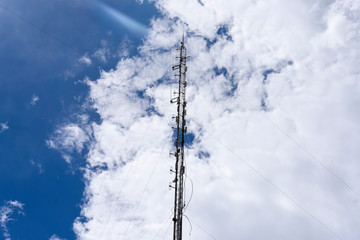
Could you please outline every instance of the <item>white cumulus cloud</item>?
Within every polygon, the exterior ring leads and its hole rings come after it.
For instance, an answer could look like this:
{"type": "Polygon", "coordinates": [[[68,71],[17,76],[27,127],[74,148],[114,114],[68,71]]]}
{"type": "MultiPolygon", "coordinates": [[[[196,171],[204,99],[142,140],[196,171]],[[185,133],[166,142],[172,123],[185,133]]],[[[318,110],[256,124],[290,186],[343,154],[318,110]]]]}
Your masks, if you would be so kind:
{"type": "MultiPolygon", "coordinates": [[[[309,239],[358,239],[360,192],[359,171],[360,112],[358,106],[360,102],[360,41],[360,2],[351,0],[323,1],[298,0],[238,1],[157,0],[155,4],[163,15],[153,21],[148,36],[139,50],[139,56],[122,59],[114,69],[103,73],[97,81],[89,82],[91,103],[101,118],[101,123],[88,123],[92,138],[75,124],[60,129],[47,144],[57,149],[74,149],[80,152],[84,143],[89,141],[88,165],[85,170],[86,186],[81,214],[74,223],[74,230],[79,239],[152,239],[171,238],[171,220],[173,193],[166,188],[173,179],[168,170],[174,164],[174,158],[167,156],[172,146],[172,117],[176,112],[175,106],[169,104],[169,87],[177,82],[171,71],[173,51],[178,45],[185,25],[187,50],[191,57],[188,61],[187,114],[188,134],[195,137],[186,151],[187,175],[185,200],[189,203],[186,213],[193,227],[190,239],[292,239],[298,240],[309,239]]],[[[190,226],[184,218],[184,234],[190,233],[190,226]]]]}

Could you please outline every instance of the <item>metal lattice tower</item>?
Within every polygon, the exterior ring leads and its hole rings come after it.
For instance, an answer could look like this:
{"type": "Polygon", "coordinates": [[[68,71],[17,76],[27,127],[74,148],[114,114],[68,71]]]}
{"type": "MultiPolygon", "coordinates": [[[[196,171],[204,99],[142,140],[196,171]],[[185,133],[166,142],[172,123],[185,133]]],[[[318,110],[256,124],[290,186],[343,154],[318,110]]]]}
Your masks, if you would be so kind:
{"type": "Polygon", "coordinates": [[[183,34],[182,41],[180,44],[179,54],[176,58],[179,60],[178,64],[171,68],[176,72],[175,76],[178,77],[178,85],[177,96],[171,99],[171,103],[177,103],[177,115],[178,116],[174,117],[176,124],[176,130],[175,151],[174,155],[176,159],[175,168],[175,178],[173,181],[174,186],[170,186],[175,189],[174,210],[174,214],[173,221],[174,225],[173,232],[173,240],[182,240],[182,227],[184,206],[184,176],[185,170],[184,159],[184,155],[185,135],[187,130],[185,117],[186,115],[186,71],[187,73],[186,59],[188,58],[186,54],[186,48],[184,44],[184,36],[183,34]]]}

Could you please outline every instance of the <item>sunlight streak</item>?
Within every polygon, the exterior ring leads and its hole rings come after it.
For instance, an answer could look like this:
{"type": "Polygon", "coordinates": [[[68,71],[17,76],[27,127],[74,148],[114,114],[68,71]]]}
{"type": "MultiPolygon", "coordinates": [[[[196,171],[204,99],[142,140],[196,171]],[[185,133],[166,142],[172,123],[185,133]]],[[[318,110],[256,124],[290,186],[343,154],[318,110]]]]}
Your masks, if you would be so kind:
{"type": "Polygon", "coordinates": [[[119,23],[125,27],[129,30],[137,34],[143,35],[147,34],[148,30],[146,26],[130,17],[116,9],[115,9],[110,6],[98,1],[98,4],[101,10],[119,23]]]}

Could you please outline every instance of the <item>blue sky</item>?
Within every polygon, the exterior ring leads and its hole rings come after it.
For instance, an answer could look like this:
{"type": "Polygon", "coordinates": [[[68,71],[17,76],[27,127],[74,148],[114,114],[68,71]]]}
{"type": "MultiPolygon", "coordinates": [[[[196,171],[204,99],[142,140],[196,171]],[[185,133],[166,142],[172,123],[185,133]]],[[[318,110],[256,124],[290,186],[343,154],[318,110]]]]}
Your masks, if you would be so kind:
{"type": "MultiPolygon", "coordinates": [[[[136,54],[136,46],[140,44],[144,35],[136,27],[148,25],[151,18],[158,13],[153,5],[145,3],[141,5],[133,1],[103,1],[114,13],[119,12],[120,20],[100,9],[100,4],[95,1],[48,1],[44,0],[28,1],[18,0],[16,1],[2,1],[0,5],[32,23],[27,23],[0,7],[0,122],[7,125],[8,129],[0,133],[0,205],[10,200],[17,200],[24,204],[24,215],[15,216],[16,221],[9,222],[8,226],[12,239],[47,239],[54,234],[67,239],[76,239],[72,227],[75,218],[79,216],[84,184],[79,167],[85,164],[83,153],[77,154],[75,163],[70,167],[57,151],[48,148],[45,142],[59,125],[72,120],[72,112],[85,111],[80,107],[88,93],[88,86],[77,82],[87,77],[93,80],[98,78],[100,69],[112,69],[121,57],[117,53],[123,48],[128,49],[130,55],[136,54]],[[92,56],[101,47],[108,49],[108,55],[105,61],[92,56]],[[93,59],[92,64],[88,66],[79,62],[79,58],[86,54],[93,59]],[[62,41],[65,45],[55,39],[62,41]],[[33,97],[35,101],[31,104],[33,97]]],[[[97,118],[95,113],[89,113],[95,122],[97,118]]]]}

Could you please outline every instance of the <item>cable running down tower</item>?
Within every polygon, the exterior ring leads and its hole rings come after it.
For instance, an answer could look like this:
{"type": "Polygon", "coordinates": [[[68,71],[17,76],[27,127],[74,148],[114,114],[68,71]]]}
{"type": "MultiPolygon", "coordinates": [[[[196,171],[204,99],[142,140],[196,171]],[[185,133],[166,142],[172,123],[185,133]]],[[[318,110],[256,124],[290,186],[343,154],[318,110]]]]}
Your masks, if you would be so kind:
{"type": "Polygon", "coordinates": [[[185,170],[184,159],[184,155],[185,135],[187,131],[186,122],[185,115],[186,117],[186,71],[187,73],[186,59],[188,58],[186,54],[186,48],[184,44],[184,36],[183,34],[182,41],[180,44],[179,54],[176,58],[179,60],[178,64],[173,66],[172,69],[176,72],[175,76],[178,77],[178,85],[177,96],[173,97],[170,101],[172,103],[177,104],[177,116],[173,117],[176,123],[176,138],[174,143],[175,147],[175,151],[174,155],[176,159],[175,166],[175,171],[173,170],[171,171],[175,173],[175,178],[170,186],[175,189],[174,209],[173,224],[174,224],[173,231],[173,240],[182,240],[182,225],[184,206],[184,176],[185,170]]]}

